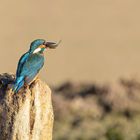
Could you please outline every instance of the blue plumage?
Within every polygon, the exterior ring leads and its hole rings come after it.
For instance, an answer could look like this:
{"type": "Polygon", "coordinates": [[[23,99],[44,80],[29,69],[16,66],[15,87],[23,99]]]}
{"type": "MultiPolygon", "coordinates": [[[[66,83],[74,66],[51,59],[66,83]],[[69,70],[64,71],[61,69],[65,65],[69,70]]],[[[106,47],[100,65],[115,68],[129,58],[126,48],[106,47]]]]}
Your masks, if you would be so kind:
{"type": "Polygon", "coordinates": [[[38,73],[43,66],[44,64],[44,57],[43,53],[46,48],[52,48],[52,49],[57,47],[58,45],[57,43],[51,42],[46,42],[45,40],[41,39],[37,39],[31,43],[29,51],[24,54],[20,59],[18,65],[16,75],[16,79],[14,84],[13,91],[17,93],[24,85],[28,85],[32,83],[35,79],[38,73]]]}
{"type": "Polygon", "coordinates": [[[17,77],[15,82],[14,91],[17,92],[18,92],[19,89],[25,84],[27,85],[32,82],[32,79],[33,81],[35,77],[43,66],[44,64],[44,58],[42,54],[33,54],[31,55],[27,55],[29,56],[24,55],[21,59],[21,60],[18,66],[17,73],[16,77],[17,77]],[[22,60],[25,60],[23,64],[22,61],[22,60]]]}
{"type": "Polygon", "coordinates": [[[33,82],[34,79],[42,67],[43,67],[44,63],[44,59],[43,52],[45,48],[45,44],[43,47],[44,40],[36,40],[33,42],[32,43],[29,51],[22,56],[19,61],[17,70],[16,74],[16,78],[13,89],[14,92],[18,92],[20,88],[22,88],[25,84],[27,85],[33,82]],[[37,49],[40,48],[38,51],[39,52],[34,53],[35,50],[37,49]]]}

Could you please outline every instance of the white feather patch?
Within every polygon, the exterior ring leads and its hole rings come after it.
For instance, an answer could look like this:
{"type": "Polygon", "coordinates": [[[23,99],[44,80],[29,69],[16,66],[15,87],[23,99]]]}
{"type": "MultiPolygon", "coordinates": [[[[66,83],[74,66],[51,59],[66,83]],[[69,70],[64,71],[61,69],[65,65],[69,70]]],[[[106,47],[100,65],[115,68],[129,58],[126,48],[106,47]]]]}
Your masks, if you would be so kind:
{"type": "Polygon", "coordinates": [[[36,53],[40,52],[41,50],[41,48],[36,48],[38,49],[34,50],[33,54],[36,53]]]}

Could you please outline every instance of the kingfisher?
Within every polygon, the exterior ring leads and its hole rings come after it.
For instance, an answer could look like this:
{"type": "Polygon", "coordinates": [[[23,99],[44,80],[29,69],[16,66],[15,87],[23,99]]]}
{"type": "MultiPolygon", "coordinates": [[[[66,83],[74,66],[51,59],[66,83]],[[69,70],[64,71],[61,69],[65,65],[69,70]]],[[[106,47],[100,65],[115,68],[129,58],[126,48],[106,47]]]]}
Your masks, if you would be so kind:
{"type": "Polygon", "coordinates": [[[60,42],[60,40],[58,43],[52,42],[48,42],[43,39],[39,39],[35,40],[31,43],[30,48],[26,53],[22,55],[18,63],[16,74],[16,78],[12,89],[13,91],[13,92],[17,93],[22,87],[29,85],[35,81],[39,72],[43,66],[44,64],[44,55],[43,53],[47,48],[54,49],[57,47],[60,42]]]}

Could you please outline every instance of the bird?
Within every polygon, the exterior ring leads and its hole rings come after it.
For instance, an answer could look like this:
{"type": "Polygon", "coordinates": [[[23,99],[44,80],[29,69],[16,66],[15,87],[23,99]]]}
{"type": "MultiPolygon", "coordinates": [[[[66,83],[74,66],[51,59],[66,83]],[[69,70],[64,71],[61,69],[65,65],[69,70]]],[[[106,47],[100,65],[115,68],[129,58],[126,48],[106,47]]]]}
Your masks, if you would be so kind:
{"type": "Polygon", "coordinates": [[[12,90],[15,94],[16,93],[23,87],[29,85],[35,81],[39,72],[42,68],[44,64],[44,55],[43,53],[47,48],[54,49],[58,46],[61,41],[57,42],[59,43],[52,42],[48,42],[43,39],[35,39],[30,45],[30,49],[24,54],[23,54],[19,60],[16,72],[16,77],[13,86],[12,90]]]}

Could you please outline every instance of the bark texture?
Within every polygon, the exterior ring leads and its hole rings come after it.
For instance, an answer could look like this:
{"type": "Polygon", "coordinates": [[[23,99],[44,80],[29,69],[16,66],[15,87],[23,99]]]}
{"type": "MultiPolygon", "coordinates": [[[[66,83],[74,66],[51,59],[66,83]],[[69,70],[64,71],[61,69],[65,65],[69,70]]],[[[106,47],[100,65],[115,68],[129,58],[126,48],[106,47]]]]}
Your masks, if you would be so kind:
{"type": "Polygon", "coordinates": [[[52,140],[53,119],[53,113],[51,97],[51,91],[49,87],[44,83],[40,80],[38,80],[35,82],[29,87],[24,88],[19,91],[19,93],[15,94],[12,92],[11,88],[13,80],[14,80],[14,76],[10,74],[4,74],[0,75],[0,140],[52,140]]]}

